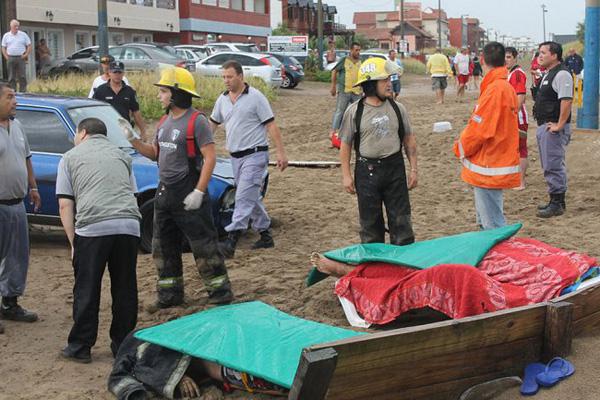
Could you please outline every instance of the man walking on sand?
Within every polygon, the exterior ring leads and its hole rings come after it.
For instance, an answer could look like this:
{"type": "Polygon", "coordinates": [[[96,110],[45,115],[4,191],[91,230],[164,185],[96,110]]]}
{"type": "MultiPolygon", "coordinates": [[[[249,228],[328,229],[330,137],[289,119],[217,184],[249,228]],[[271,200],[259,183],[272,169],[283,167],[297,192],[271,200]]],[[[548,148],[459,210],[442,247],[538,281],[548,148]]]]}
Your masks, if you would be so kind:
{"type": "Polygon", "coordinates": [[[471,118],[454,146],[454,152],[462,164],[461,178],[473,187],[477,222],[483,230],[498,228],[506,225],[503,209],[503,189],[516,188],[520,183],[518,145],[517,98],[514,90],[507,80],[509,72],[505,66],[505,48],[501,43],[491,42],[484,47],[482,61],[484,78],[480,86],[480,97],[471,118]]]}
{"type": "Polygon", "coordinates": [[[468,50],[465,46],[461,49],[461,53],[457,54],[454,59],[454,65],[456,66],[456,70],[458,82],[457,96],[460,101],[464,96],[466,85],[468,84],[470,73],[470,59],[468,54],[468,50]]]}
{"type": "Polygon", "coordinates": [[[437,99],[436,104],[444,104],[445,92],[448,85],[447,78],[452,75],[452,70],[447,57],[441,53],[441,49],[437,48],[435,54],[431,55],[427,63],[426,70],[427,68],[427,73],[431,74],[432,82],[432,88],[436,93],[436,97],[437,99]]]}
{"type": "Polygon", "coordinates": [[[331,95],[335,97],[337,94],[336,108],[333,116],[332,127],[329,135],[331,140],[338,135],[338,131],[340,127],[344,113],[349,105],[359,100],[361,95],[361,88],[355,86],[358,76],[358,71],[361,64],[360,57],[361,45],[355,41],[351,46],[349,55],[341,58],[333,70],[331,76],[331,95]]]}
{"type": "Polygon", "coordinates": [[[518,105],[519,146],[521,183],[516,189],[521,190],[525,189],[525,177],[528,164],[527,134],[528,128],[528,115],[525,107],[527,75],[517,63],[518,51],[513,47],[507,47],[505,56],[506,66],[509,71],[508,81],[514,89],[517,95],[518,105]]]}

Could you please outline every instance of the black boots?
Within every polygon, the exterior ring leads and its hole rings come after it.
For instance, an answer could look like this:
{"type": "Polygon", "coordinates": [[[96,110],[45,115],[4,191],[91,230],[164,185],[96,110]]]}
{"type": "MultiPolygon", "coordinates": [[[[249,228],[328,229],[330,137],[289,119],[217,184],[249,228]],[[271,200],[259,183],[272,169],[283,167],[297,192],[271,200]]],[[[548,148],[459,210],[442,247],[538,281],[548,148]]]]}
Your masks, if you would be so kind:
{"type": "Polygon", "coordinates": [[[242,230],[235,230],[237,231],[232,231],[228,233],[227,237],[224,241],[219,243],[219,249],[223,255],[226,259],[233,258],[238,241],[242,234],[242,230]]]}
{"type": "Polygon", "coordinates": [[[260,234],[260,239],[256,242],[253,244],[252,249],[274,248],[274,242],[270,229],[266,229],[268,230],[261,231],[260,234]]]}
{"type": "Polygon", "coordinates": [[[38,320],[37,314],[26,310],[21,307],[17,302],[17,297],[3,297],[0,307],[0,317],[6,320],[10,320],[22,322],[34,322],[38,320]]]}
{"type": "Polygon", "coordinates": [[[562,215],[566,211],[565,193],[559,193],[557,194],[550,194],[550,201],[548,205],[543,208],[540,205],[538,208],[537,216],[541,218],[549,218],[562,215]]]}

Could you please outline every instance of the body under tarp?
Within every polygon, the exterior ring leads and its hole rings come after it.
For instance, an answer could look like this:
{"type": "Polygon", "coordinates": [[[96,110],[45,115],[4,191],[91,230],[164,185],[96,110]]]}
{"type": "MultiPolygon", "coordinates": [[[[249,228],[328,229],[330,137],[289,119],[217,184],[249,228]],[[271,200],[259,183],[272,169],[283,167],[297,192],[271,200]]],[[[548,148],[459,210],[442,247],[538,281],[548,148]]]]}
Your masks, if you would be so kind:
{"type": "MultiPolygon", "coordinates": [[[[511,225],[491,230],[469,232],[423,241],[404,246],[399,246],[382,243],[359,244],[326,252],[324,256],[332,260],[355,265],[372,262],[377,262],[408,267],[420,270],[443,264],[457,264],[477,266],[483,258],[493,246],[515,235],[523,227],[521,223],[511,225]]],[[[325,274],[313,269],[307,278],[307,287],[327,277],[325,274]]]]}
{"type": "Polygon", "coordinates": [[[303,349],[316,344],[339,340],[364,334],[363,333],[306,320],[287,314],[259,301],[255,301],[214,308],[159,325],[138,331],[135,338],[192,356],[210,361],[266,380],[286,388],[291,388],[303,349]]]}

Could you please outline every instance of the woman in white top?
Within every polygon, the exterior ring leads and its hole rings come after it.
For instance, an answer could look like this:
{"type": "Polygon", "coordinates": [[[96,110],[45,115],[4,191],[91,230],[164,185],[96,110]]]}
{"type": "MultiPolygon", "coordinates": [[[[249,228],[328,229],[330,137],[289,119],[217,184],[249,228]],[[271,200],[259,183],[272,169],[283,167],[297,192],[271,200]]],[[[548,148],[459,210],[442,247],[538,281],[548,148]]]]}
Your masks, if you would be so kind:
{"type": "MultiPolygon", "coordinates": [[[[109,56],[104,56],[100,58],[100,62],[102,69],[103,73],[99,76],[94,79],[92,86],[88,95],[88,98],[93,98],[94,92],[96,88],[105,83],[109,80],[109,64],[115,60],[113,56],[107,55],[109,56]]],[[[126,77],[122,77],[125,84],[130,85],[126,77]]]]}

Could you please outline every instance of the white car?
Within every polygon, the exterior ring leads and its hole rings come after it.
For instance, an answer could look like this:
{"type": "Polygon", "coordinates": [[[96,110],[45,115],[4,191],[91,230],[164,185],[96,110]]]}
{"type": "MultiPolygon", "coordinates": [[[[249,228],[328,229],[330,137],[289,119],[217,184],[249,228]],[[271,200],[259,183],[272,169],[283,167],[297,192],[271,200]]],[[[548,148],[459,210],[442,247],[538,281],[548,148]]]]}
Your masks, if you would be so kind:
{"type": "Polygon", "coordinates": [[[185,54],[186,59],[194,59],[194,55],[196,57],[195,62],[205,58],[214,53],[211,49],[206,46],[202,45],[192,45],[189,44],[185,45],[178,45],[174,46],[179,55],[181,50],[181,55],[185,54]],[[193,54],[188,54],[191,52],[193,54]]]}
{"type": "Polygon", "coordinates": [[[260,51],[256,45],[251,43],[232,43],[221,42],[217,43],[210,43],[206,45],[213,52],[242,52],[259,53],[260,51]]]}
{"type": "Polygon", "coordinates": [[[239,62],[242,66],[245,77],[256,77],[260,78],[273,88],[277,88],[281,85],[284,73],[282,70],[281,63],[274,57],[269,55],[257,53],[237,52],[221,52],[212,55],[196,63],[196,72],[204,76],[221,77],[222,65],[229,60],[233,60],[239,62]]]}

